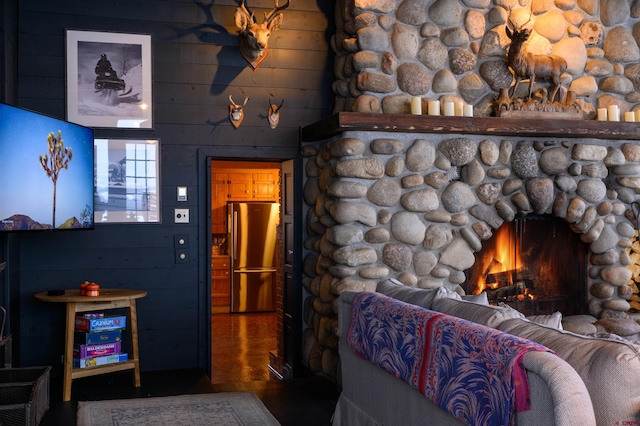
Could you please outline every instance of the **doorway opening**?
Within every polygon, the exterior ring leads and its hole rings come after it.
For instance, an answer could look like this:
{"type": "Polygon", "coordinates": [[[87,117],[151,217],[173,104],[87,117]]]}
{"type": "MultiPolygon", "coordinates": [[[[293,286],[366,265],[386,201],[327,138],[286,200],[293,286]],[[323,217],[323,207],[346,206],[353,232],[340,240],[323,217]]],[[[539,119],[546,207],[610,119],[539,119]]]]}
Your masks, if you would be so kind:
{"type": "Polygon", "coordinates": [[[267,380],[280,378],[272,365],[278,353],[278,343],[282,338],[282,306],[276,302],[281,299],[282,268],[279,264],[281,248],[279,233],[280,221],[279,217],[280,193],[281,164],[273,162],[233,161],[211,160],[211,183],[210,203],[211,219],[211,271],[211,379],[212,383],[235,383],[267,380]],[[246,262],[252,250],[261,263],[261,271],[255,271],[240,261],[246,262]],[[270,213],[263,221],[261,216],[248,216],[247,207],[258,211],[258,207],[267,207],[270,213]],[[260,221],[269,232],[265,233],[249,226],[254,226],[260,221]],[[264,234],[264,238],[258,238],[257,233],[264,234]]]}

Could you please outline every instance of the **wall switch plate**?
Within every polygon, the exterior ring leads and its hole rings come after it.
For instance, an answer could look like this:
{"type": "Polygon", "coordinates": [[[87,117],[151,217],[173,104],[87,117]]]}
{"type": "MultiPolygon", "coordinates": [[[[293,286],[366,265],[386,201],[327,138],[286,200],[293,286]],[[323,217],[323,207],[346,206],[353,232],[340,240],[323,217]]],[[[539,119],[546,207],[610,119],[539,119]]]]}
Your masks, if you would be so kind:
{"type": "Polygon", "coordinates": [[[185,186],[178,186],[177,189],[177,201],[178,201],[182,202],[187,201],[187,187],[185,186]]]}
{"type": "Polygon", "coordinates": [[[174,235],[174,246],[175,248],[179,248],[188,247],[189,245],[189,239],[187,234],[177,234],[179,235],[174,235]]]}
{"type": "Polygon", "coordinates": [[[189,263],[189,254],[187,250],[175,250],[175,263],[189,263]]]}
{"type": "Polygon", "coordinates": [[[175,209],[175,212],[174,217],[175,223],[189,223],[189,209],[175,209]]]}

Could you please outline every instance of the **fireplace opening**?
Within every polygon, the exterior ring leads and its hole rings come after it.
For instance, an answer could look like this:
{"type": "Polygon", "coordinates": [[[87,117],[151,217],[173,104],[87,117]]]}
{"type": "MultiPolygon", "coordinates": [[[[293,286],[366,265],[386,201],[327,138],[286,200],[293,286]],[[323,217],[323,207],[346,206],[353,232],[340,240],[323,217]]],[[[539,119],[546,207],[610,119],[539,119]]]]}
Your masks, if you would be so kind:
{"type": "Polygon", "coordinates": [[[522,312],[527,316],[547,314],[559,311],[565,316],[583,314],[587,312],[587,263],[589,248],[565,221],[551,216],[527,216],[503,224],[490,239],[483,242],[482,250],[475,254],[476,259],[473,267],[466,271],[466,293],[471,294],[478,294],[485,291],[491,304],[505,303],[522,312]]]}

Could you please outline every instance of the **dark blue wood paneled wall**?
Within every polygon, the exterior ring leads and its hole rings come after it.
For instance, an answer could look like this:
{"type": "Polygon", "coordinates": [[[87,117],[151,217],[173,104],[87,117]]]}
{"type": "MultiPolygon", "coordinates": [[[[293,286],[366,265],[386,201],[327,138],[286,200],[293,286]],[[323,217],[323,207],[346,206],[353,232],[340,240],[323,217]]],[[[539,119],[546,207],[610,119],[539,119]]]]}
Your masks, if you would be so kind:
{"type": "MultiPolygon", "coordinates": [[[[21,234],[16,237],[18,278],[19,286],[13,290],[17,302],[18,349],[17,360],[20,365],[53,365],[59,372],[63,341],[64,306],[35,301],[33,294],[55,288],[74,288],[87,279],[109,287],[145,289],[150,295],[138,301],[141,363],[142,370],[208,367],[207,350],[209,331],[206,224],[208,207],[206,163],[210,157],[280,160],[294,158],[298,153],[298,128],[331,114],[332,57],[329,40],[332,31],[333,3],[313,0],[294,0],[285,13],[283,28],[271,36],[269,58],[255,71],[239,56],[233,16],[237,4],[232,0],[115,0],[104,2],[32,0],[18,3],[17,105],[59,118],[65,118],[65,29],[101,30],[152,34],[154,130],[135,130],[96,129],[97,137],[130,137],[161,139],[162,224],[98,225],[94,231],[21,234]],[[238,102],[249,96],[242,127],[234,130],[228,119],[229,94],[238,102]],[[174,263],[174,235],[185,234],[189,237],[189,263],[174,263]],[[266,116],[269,99],[277,103],[284,98],[280,125],[275,131],[269,128],[266,116]],[[173,208],[191,208],[191,222],[187,225],[173,224],[173,208]],[[176,185],[188,186],[188,202],[177,204],[176,185]]],[[[258,15],[274,6],[272,0],[248,0],[249,5],[258,15]]]]}

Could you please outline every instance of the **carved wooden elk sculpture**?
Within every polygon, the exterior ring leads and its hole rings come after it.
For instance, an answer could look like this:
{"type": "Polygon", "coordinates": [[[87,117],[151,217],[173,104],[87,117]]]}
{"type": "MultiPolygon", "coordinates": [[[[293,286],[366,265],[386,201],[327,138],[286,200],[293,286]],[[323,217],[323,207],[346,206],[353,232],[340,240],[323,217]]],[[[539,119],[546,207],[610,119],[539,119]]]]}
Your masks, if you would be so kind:
{"type": "Polygon", "coordinates": [[[255,70],[264,60],[268,54],[268,41],[272,31],[279,29],[282,25],[284,15],[279,12],[287,8],[291,4],[289,0],[282,6],[278,6],[278,0],[275,0],[275,6],[269,13],[265,13],[264,23],[258,24],[253,12],[252,14],[245,5],[245,0],[241,0],[240,5],[236,10],[235,15],[235,25],[239,29],[240,37],[240,53],[255,70]]]}
{"type": "Polygon", "coordinates": [[[249,97],[247,95],[242,105],[236,104],[233,100],[231,95],[229,95],[229,99],[231,103],[230,108],[229,116],[232,124],[235,128],[238,128],[242,122],[244,118],[244,113],[243,108],[248,101],[249,97]]]}
{"type": "Polygon", "coordinates": [[[529,78],[529,99],[531,99],[533,89],[533,85],[536,78],[550,79],[554,82],[555,87],[549,100],[553,102],[558,91],[561,86],[560,77],[567,67],[567,63],[565,59],[557,55],[545,55],[533,54],[525,52],[522,45],[527,41],[531,33],[531,29],[514,29],[513,32],[506,26],[506,34],[511,40],[507,57],[508,64],[514,71],[516,78],[516,82],[511,96],[515,95],[516,91],[520,82],[524,78],[529,78]]]}
{"type": "Polygon", "coordinates": [[[269,124],[271,129],[276,129],[279,123],[280,115],[280,110],[284,102],[284,98],[279,106],[277,106],[269,101],[268,118],[269,124]]]}

